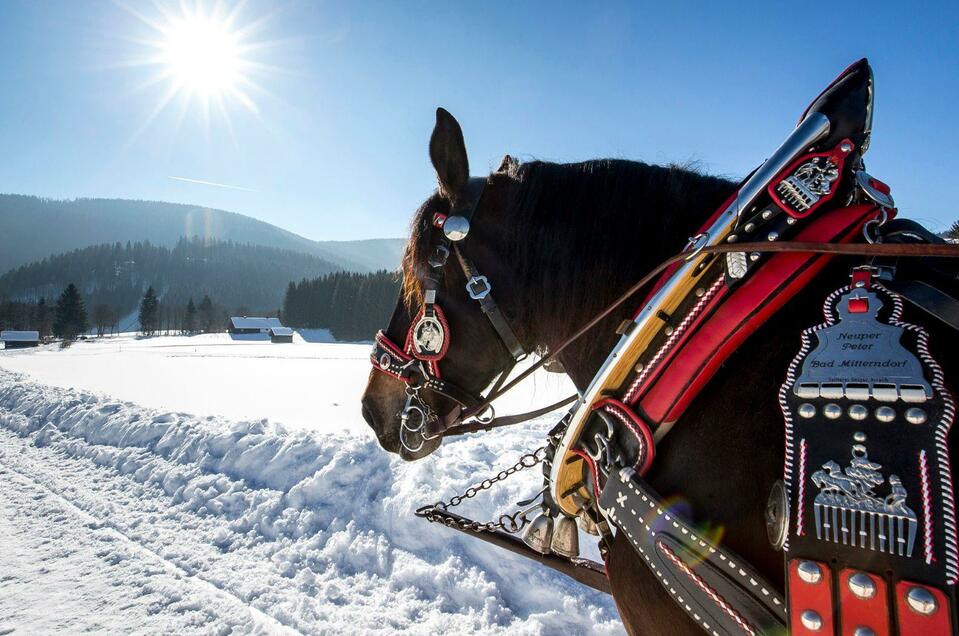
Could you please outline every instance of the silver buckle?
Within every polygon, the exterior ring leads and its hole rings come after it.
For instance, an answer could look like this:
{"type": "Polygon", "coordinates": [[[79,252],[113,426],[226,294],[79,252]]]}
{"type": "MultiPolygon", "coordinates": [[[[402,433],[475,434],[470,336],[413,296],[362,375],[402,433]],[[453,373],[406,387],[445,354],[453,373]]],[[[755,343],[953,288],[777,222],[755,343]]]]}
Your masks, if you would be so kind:
{"type": "Polygon", "coordinates": [[[491,290],[491,286],[487,278],[481,275],[481,276],[472,276],[465,287],[470,297],[475,300],[481,300],[487,297],[491,290]]]}

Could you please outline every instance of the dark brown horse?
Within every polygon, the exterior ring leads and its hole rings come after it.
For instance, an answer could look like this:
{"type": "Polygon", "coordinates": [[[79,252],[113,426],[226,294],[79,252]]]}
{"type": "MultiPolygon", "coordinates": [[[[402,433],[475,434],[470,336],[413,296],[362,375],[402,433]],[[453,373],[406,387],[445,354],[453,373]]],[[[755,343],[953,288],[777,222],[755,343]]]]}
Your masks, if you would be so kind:
{"type": "MultiPolygon", "coordinates": [[[[535,161],[519,165],[509,158],[490,176],[463,250],[491,281],[497,302],[528,352],[558,343],[602,309],[658,263],[679,251],[708,215],[734,190],[734,183],[676,166],[663,167],[618,160],[601,160],[562,165],[535,161]]],[[[734,354],[657,448],[655,465],[646,478],[659,493],[687,501],[697,520],[723,528],[723,544],[751,562],[763,575],[783,588],[783,556],[768,545],[763,514],[770,487],[782,475],[784,439],[782,417],[776,396],[790,359],[798,352],[800,330],[821,321],[821,303],[829,292],[847,282],[848,264],[836,262],[762,327],[734,354]]],[[[404,291],[385,334],[395,342],[403,342],[418,305],[434,214],[449,212],[470,175],[461,128],[450,114],[439,108],[429,151],[440,187],[416,212],[403,266],[404,291]]],[[[488,321],[465,292],[465,277],[450,258],[439,298],[450,325],[451,345],[441,365],[443,377],[476,395],[510,362],[510,357],[488,321]]],[[[669,597],[622,536],[616,536],[607,565],[614,597],[626,627],[633,633],[702,633],[669,597]]],[[[373,372],[362,401],[363,414],[385,449],[413,460],[437,449],[440,440],[429,441],[415,454],[400,449],[398,416],[405,402],[404,383],[385,374],[373,372]]],[[[614,328],[636,308],[627,305],[561,355],[560,359],[576,387],[584,389],[618,338],[614,328]]],[[[933,348],[942,351],[956,336],[931,323],[933,348]]],[[[455,405],[435,396],[425,396],[437,413],[448,413],[455,405]]],[[[949,379],[959,360],[938,356],[949,379]]]]}

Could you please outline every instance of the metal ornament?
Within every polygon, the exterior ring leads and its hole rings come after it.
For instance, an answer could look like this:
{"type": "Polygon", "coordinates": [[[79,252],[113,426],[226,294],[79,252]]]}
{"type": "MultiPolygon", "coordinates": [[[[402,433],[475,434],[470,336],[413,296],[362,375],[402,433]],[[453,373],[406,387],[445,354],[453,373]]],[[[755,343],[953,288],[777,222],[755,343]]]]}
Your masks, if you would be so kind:
{"type": "Polygon", "coordinates": [[[828,156],[820,156],[800,165],[793,173],[778,184],[776,190],[783,200],[800,212],[805,212],[814,206],[823,196],[827,196],[831,193],[833,186],[838,180],[840,173],[839,166],[833,158],[828,156]]]}
{"type": "Polygon", "coordinates": [[[443,232],[447,239],[454,242],[460,241],[466,238],[470,229],[470,223],[464,216],[450,216],[445,221],[443,225],[443,232]]]}
{"type": "Polygon", "coordinates": [[[918,526],[916,514],[905,504],[908,495],[899,477],[894,474],[888,476],[888,495],[881,497],[874,492],[876,488],[887,484],[887,480],[881,472],[882,466],[870,460],[865,445],[856,443],[852,448],[852,458],[849,465],[843,470],[836,461],[827,461],[821,469],[812,474],[811,480],[820,490],[814,501],[814,509],[817,538],[824,540],[908,557],[912,555],[918,526]]]}
{"type": "Polygon", "coordinates": [[[768,541],[775,550],[781,550],[786,540],[789,523],[789,503],[783,480],[777,480],[773,486],[766,504],[765,517],[768,541]]]}
{"type": "Polygon", "coordinates": [[[742,252],[731,252],[726,254],[727,272],[730,278],[737,279],[741,279],[746,275],[748,268],[748,264],[746,254],[742,252]]]}
{"type": "Polygon", "coordinates": [[[550,554],[554,521],[545,511],[532,521],[524,533],[523,540],[530,548],[542,554],[550,554]]]}
{"type": "Polygon", "coordinates": [[[412,344],[417,357],[430,356],[439,356],[443,351],[446,340],[445,328],[441,320],[432,312],[424,312],[412,330],[412,344]]]}

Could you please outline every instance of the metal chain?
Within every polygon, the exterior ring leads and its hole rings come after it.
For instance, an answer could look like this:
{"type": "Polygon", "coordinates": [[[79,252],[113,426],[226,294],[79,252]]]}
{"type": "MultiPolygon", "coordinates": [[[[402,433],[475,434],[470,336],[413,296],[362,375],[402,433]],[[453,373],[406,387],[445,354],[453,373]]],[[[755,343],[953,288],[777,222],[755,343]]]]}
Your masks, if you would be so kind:
{"type": "Polygon", "coordinates": [[[491,532],[499,529],[512,534],[520,531],[530,522],[526,515],[529,510],[518,510],[511,514],[504,514],[494,521],[480,522],[468,519],[454,518],[444,514],[448,509],[459,505],[464,501],[472,498],[482,491],[489,490],[493,485],[506,479],[516,473],[539,464],[546,458],[547,446],[542,446],[522,456],[514,465],[501,471],[494,476],[466,489],[465,493],[453,497],[447,502],[440,501],[417,509],[415,514],[431,522],[439,523],[462,530],[483,531],[491,532]]]}

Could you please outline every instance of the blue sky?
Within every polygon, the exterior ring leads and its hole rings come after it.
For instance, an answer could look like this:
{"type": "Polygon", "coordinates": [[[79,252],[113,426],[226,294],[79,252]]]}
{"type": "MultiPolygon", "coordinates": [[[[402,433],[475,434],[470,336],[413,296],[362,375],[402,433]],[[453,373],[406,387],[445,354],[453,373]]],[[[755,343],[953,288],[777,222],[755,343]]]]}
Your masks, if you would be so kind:
{"type": "MultiPolygon", "coordinates": [[[[261,89],[248,93],[256,112],[232,98],[205,120],[197,102],[178,97],[151,119],[169,83],[148,84],[160,68],[135,64],[150,52],[144,41],[159,37],[146,21],[161,19],[161,8],[151,2],[5,0],[0,5],[0,191],[63,198],[86,196],[151,199],[207,205],[251,215],[314,239],[341,239],[404,235],[410,215],[435,185],[426,150],[436,105],[446,106],[463,125],[474,174],[486,174],[504,155],[562,161],[614,156],[658,163],[695,161],[707,172],[740,177],[776,147],[806,105],[846,64],[867,55],[876,73],[877,97],[873,142],[866,159],[868,171],[891,184],[902,213],[942,229],[959,216],[956,203],[959,137],[955,113],[959,90],[959,3],[701,3],[616,3],[304,2],[246,2],[235,23],[256,47],[243,55],[259,66],[249,75],[261,89]],[[231,189],[176,180],[172,176],[239,186],[231,189]]],[[[166,11],[180,12],[178,4],[164,3],[166,11]]]]}

